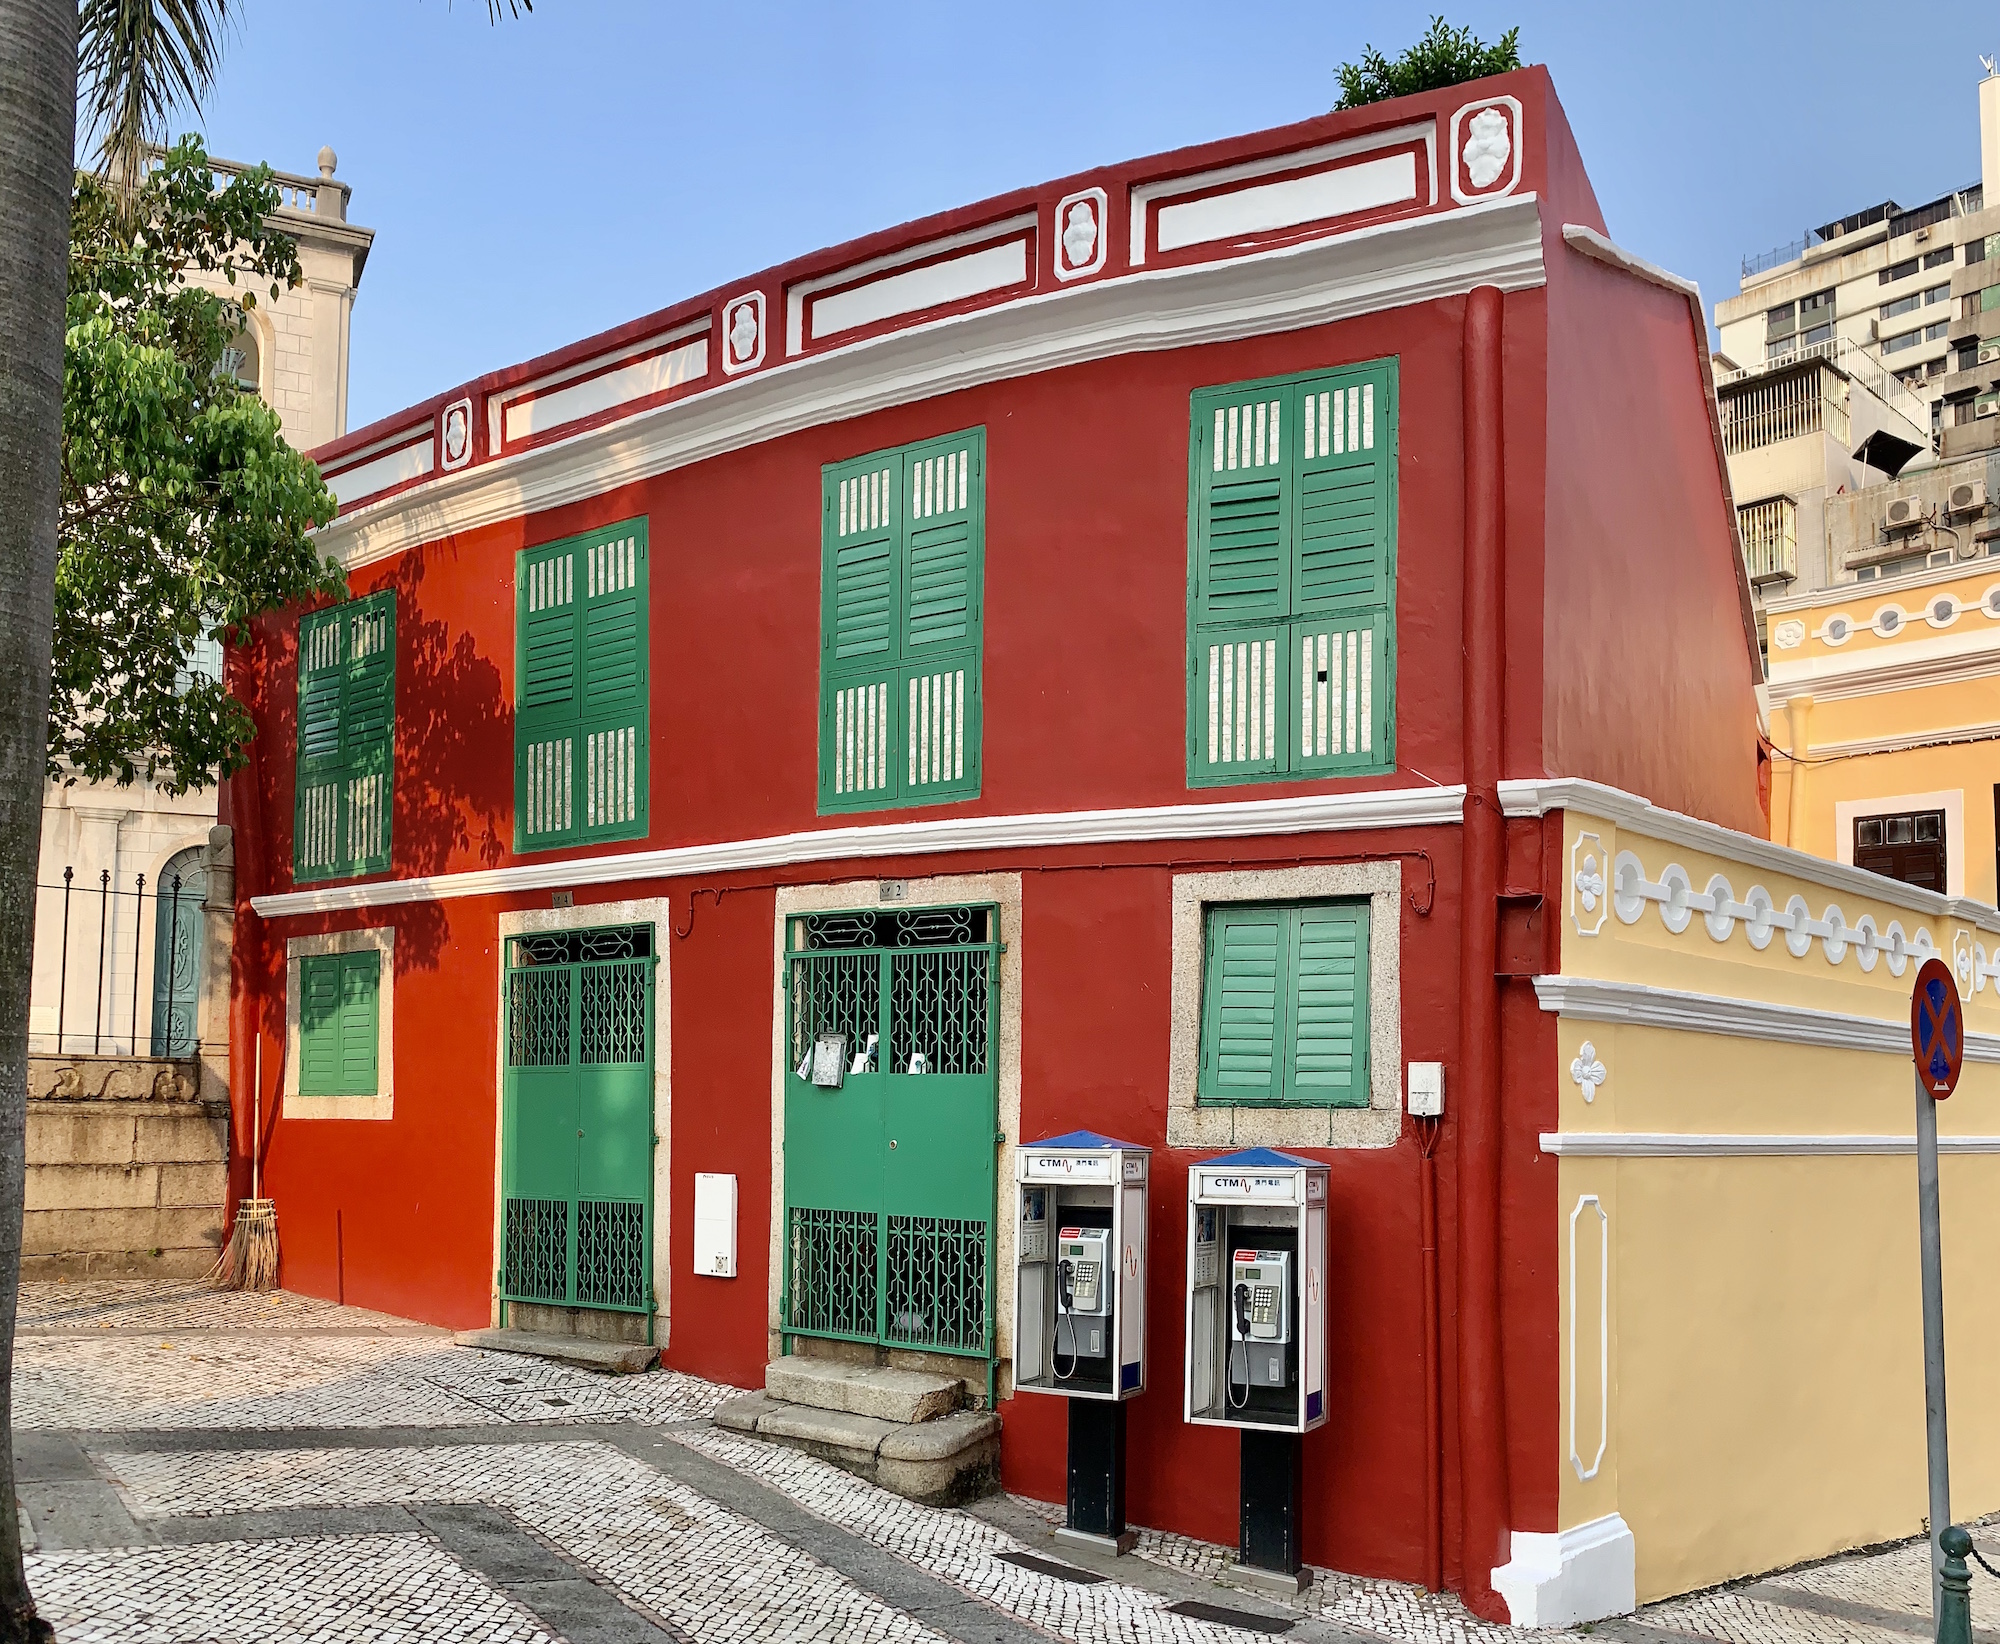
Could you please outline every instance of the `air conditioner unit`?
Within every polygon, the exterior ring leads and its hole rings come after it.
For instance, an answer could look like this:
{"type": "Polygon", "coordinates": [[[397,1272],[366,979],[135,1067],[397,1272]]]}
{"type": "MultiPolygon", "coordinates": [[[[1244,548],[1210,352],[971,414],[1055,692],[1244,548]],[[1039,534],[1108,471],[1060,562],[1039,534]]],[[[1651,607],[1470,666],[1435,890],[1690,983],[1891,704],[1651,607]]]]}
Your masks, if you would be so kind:
{"type": "Polygon", "coordinates": [[[1976,479],[1952,485],[1947,502],[1947,513],[1958,514],[1984,511],[1986,504],[1986,487],[1984,479],[1976,479]]]}
{"type": "Polygon", "coordinates": [[[1885,513],[1885,527],[1891,531],[1913,528],[1926,523],[1926,513],[1922,498],[1915,496],[1905,496],[1892,499],[1888,502],[1885,513]]]}

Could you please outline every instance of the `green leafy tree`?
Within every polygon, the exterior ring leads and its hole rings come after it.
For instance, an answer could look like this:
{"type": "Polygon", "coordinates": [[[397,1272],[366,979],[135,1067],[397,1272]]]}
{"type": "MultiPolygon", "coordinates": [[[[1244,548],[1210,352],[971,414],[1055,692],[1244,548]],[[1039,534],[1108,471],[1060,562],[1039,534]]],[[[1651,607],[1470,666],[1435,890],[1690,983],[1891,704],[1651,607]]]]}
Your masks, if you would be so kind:
{"type": "Polygon", "coordinates": [[[1510,28],[1491,46],[1477,38],[1468,28],[1454,28],[1435,15],[1426,34],[1392,61],[1371,45],[1365,48],[1360,63],[1343,63],[1336,72],[1343,92],[1336,109],[1350,109],[1381,101],[1445,87],[1522,67],[1518,46],[1519,27],[1510,28]]]}
{"type": "Polygon", "coordinates": [[[62,480],[48,740],[48,772],[59,780],[145,781],[178,793],[238,766],[252,723],[215,676],[189,666],[199,644],[264,612],[316,594],[340,594],[345,580],[310,541],[309,531],[333,518],[336,505],[313,464],[285,443],[277,416],[225,368],[225,355],[263,292],[273,298],[302,279],[294,241],[269,225],[280,198],[266,167],[237,176],[218,189],[201,141],[189,136],[132,189],[79,172],[72,204],[63,409],[62,480]],[[233,292],[227,299],[193,282],[196,275],[219,277],[233,292]]]}

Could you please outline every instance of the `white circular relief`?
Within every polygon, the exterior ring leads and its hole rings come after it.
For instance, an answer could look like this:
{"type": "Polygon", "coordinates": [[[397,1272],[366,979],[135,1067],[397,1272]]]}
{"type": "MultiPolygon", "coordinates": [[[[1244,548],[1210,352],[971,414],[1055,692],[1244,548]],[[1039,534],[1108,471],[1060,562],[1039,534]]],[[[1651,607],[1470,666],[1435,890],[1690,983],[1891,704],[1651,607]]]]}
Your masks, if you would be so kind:
{"type": "Polygon", "coordinates": [[[1777,648],[1783,650],[1795,649],[1802,644],[1806,636],[1804,624],[1796,620],[1789,620],[1777,624],[1771,631],[1771,642],[1777,648]]]}
{"type": "Polygon", "coordinates": [[[1878,609],[1872,620],[1871,626],[1877,634],[1885,637],[1897,633],[1906,619],[1906,614],[1899,606],[1891,604],[1878,609]]]}
{"type": "Polygon", "coordinates": [[[1951,625],[1959,614],[1959,608],[1955,599],[1948,595],[1943,595],[1935,599],[1930,606],[1927,615],[1927,621],[1934,627],[1943,628],[1951,625]]]}
{"type": "Polygon", "coordinates": [[[2000,585],[1988,589],[1982,597],[1981,606],[1984,613],[1991,618],[2000,618],[2000,585]]]}
{"type": "Polygon", "coordinates": [[[1818,635],[1829,646],[1838,646],[1847,642],[1853,632],[1851,620],[1843,614],[1830,617],[1823,623],[1818,635]]]}

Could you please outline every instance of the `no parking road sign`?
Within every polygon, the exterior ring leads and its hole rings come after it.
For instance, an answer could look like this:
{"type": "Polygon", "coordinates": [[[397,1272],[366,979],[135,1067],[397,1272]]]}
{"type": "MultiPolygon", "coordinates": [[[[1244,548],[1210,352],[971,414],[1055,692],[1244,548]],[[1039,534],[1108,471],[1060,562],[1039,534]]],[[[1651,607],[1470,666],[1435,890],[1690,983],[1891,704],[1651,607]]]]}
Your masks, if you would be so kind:
{"type": "Polygon", "coordinates": [[[1912,1003],[1912,1052],[1922,1089],[1936,1101],[1950,1097],[1958,1081],[1963,1061],[1964,1035],[1961,1004],[1955,980],[1947,963],[1935,956],[1924,963],[1917,976],[1912,1003]]]}

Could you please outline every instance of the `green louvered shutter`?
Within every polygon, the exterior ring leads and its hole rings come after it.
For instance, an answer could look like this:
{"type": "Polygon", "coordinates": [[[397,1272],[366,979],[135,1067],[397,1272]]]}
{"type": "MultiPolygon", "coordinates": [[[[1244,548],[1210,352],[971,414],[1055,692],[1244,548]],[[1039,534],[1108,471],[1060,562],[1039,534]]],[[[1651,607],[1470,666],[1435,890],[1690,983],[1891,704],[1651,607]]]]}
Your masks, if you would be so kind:
{"type": "Polygon", "coordinates": [[[851,460],[823,470],[822,651],[819,747],[819,799],[822,812],[976,797],[980,787],[980,672],[983,571],[983,430],[976,430],[851,460]]]}
{"type": "Polygon", "coordinates": [[[384,871],[390,866],[395,722],[395,595],[388,590],[301,618],[299,638],[298,768],[295,787],[294,878],[305,881],[384,871]]]}
{"type": "Polygon", "coordinates": [[[395,713],[396,610],[393,590],[384,592],[341,608],[346,662],[343,672],[340,726],[344,772],[342,815],[342,872],[355,874],[386,871],[390,865],[395,713]]]}
{"type": "Polygon", "coordinates": [[[1368,1106],[1368,968],[1369,904],[1355,903],[1307,904],[1286,910],[1290,967],[1283,1099],[1298,1105],[1356,1107],[1368,1106]]]}
{"type": "Polygon", "coordinates": [[[1199,1097],[1204,1103],[1270,1105],[1278,1101],[1282,1087],[1289,951],[1283,910],[1272,907],[1219,905],[1208,911],[1199,1097]]]}
{"type": "Polygon", "coordinates": [[[339,872],[341,803],[345,780],[341,721],[344,676],[345,628],[339,607],[300,618],[298,656],[297,764],[295,792],[294,877],[301,881],[331,877],[339,872]]]}
{"type": "Polygon", "coordinates": [[[378,1089],[378,1015],[382,957],[378,950],[340,954],[339,1051],[339,1073],[342,1094],[375,1094],[378,1089]]]}
{"type": "Polygon", "coordinates": [[[979,678],[983,541],[983,436],[976,430],[911,448],[904,455],[903,561],[901,623],[902,796],[907,803],[976,796],[980,786],[980,705],[979,678]]]}
{"type": "Polygon", "coordinates": [[[584,599],[580,669],[582,710],[580,788],[577,804],[580,837],[590,840],[641,836],[646,832],[648,780],[647,549],[645,522],[635,520],[583,540],[579,547],[584,599]]]}
{"type": "Polygon", "coordinates": [[[523,552],[517,558],[516,790],[517,850],[533,850],[578,843],[643,836],[647,829],[649,768],[648,563],[646,523],[637,519],[523,552]]]}
{"type": "Polygon", "coordinates": [[[1393,714],[1391,624],[1394,567],[1395,377],[1390,363],[1306,379],[1300,386],[1298,516],[1294,616],[1289,645],[1296,716],[1290,741],[1290,767],[1301,774],[1384,769],[1393,714]]]}
{"type": "Polygon", "coordinates": [[[1191,398],[1188,778],[1192,784],[1392,768],[1395,481],[1395,363],[1386,361],[1331,373],[1200,390],[1191,398]]]}

